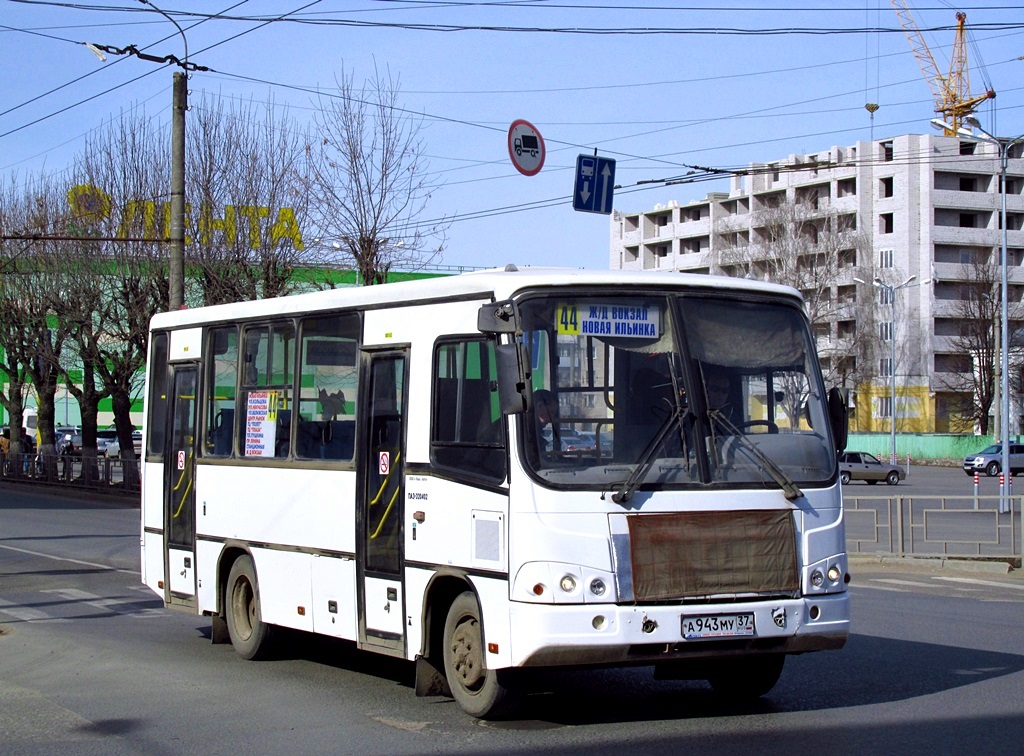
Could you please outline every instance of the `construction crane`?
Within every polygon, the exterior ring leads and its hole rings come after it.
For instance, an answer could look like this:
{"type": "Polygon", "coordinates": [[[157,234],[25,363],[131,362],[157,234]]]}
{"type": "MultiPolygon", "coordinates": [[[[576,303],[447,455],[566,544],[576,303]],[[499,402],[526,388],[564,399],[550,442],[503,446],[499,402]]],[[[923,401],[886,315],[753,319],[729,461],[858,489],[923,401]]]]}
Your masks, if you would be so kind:
{"type": "Polygon", "coordinates": [[[946,125],[945,135],[949,136],[956,135],[965,118],[972,114],[980,103],[997,95],[990,87],[981,95],[971,95],[968,70],[966,36],[966,13],[956,12],[957,24],[950,64],[950,70],[946,76],[941,73],[931,52],[906,3],[902,0],[891,0],[910,45],[931,90],[936,104],[935,112],[941,115],[946,125]]]}

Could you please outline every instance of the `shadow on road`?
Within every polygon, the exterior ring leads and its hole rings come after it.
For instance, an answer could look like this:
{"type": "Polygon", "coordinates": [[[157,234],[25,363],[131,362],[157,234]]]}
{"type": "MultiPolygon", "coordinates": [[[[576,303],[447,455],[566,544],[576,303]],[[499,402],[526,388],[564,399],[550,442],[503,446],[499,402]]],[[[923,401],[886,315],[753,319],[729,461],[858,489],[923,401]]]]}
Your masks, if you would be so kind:
{"type": "MultiPolygon", "coordinates": [[[[702,681],[654,681],[651,667],[548,671],[533,670],[523,679],[529,692],[514,721],[488,723],[489,727],[524,730],[630,722],[703,719],[772,713],[821,711],[883,704],[919,698],[1024,671],[1024,656],[854,634],[842,651],[790,657],[778,686],[764,698],[750,703],[735,703],[716,694],[702,681]]],[[[411,689],[413,685],[413,664],[357,650],[353,643],[295,632],[282,633],[276,659],[307,661],[400,684],[411,689]]],[[[1024,736],[1024,715],[1012,725],[1024,736]]],[[[723,752],[718,742],[714,752],[723,752]]],[[[208,636],[209,627],[200,630],[208,636]]],[[[451,701],[438,697],[438,703],[451,701]]]]}

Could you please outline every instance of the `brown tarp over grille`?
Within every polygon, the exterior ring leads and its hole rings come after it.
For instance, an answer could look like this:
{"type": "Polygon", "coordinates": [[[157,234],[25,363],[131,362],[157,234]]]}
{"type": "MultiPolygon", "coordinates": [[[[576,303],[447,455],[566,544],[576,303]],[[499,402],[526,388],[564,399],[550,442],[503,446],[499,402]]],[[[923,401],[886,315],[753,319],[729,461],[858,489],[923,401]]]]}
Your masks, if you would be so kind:
{"type": "Polygon", "coordinates": [[[795,531],[792,512],[787,510],[742,510],[736,511],[635,515],[628,517],[635,601],[640,602],[734,593],[789,593],[799,589],[795,531]]]}

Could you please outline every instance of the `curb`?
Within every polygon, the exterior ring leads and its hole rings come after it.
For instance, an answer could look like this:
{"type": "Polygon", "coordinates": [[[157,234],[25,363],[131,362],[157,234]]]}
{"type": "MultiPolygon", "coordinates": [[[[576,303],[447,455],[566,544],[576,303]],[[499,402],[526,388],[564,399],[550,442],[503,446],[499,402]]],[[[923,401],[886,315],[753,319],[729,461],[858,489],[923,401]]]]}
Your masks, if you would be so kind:
{"type": "Polygon", "coordinates": [[[847,559],[851,565],[859,564],[878,564],[905,567],[921,567],[933,569],[942,569],[954,571],[1006,575],[1010,574],[1015,571],[1008,562],[1000,561],[985,561],[974,559],[956,559],[945,557],[928,557],[904,556],[880,554],[850,554],[847,559]]]}
{"type": "Polygon", "coordinates": [[[29,483],[10,480],[0,480],[0,491],[9,491],[22,493],[55,496],[62,496],[84,502],[108,506],[141,508],[141,495],[139,491],[129,492],[81,487],[72,485],[53,484],[41,482],[33,482],[29,483]]]}

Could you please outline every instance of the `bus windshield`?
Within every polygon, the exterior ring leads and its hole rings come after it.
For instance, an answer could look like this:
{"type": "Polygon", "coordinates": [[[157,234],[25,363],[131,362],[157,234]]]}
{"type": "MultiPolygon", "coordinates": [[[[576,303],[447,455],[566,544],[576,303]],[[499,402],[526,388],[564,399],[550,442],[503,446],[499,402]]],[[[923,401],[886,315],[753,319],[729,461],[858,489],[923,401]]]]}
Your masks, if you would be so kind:
{"type": "Polygon", "coordinates": [[[794,300],[708,293],[628,295],[602,293],[586,296],[547,294],[519,302],[525,340],[531,359],[533,402],[521,422],[524,461],[540,480],[551,485],[615,488],[620,484],[674,487],[763,484],[799,494],[798,484],[821,484],[834,477],[835,461],[823,388],[807,321],[794,300]]]}

